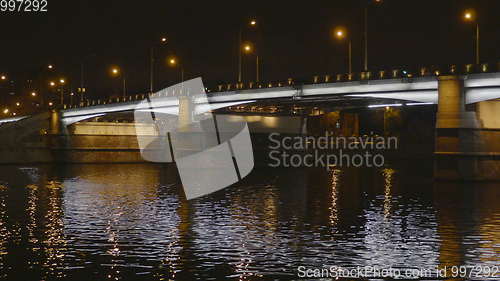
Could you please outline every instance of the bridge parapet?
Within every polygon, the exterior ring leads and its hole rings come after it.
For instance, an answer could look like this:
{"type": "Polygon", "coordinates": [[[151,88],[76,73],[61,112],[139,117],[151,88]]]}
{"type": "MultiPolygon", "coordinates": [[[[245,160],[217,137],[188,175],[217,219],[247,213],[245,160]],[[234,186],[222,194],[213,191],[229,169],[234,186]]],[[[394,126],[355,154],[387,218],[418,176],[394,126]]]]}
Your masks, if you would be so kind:
{"type": "MultiPolygon", "coordinates": [[[[473,64],[461,65],[433,66],[426,66],[415,68],[411,67],[405,68],[396,68],[385,70],[358,72],[360,73],[344,73],[320,75],[315,75],[310,79],[297,79],[289,78],[284,81],[264,82],[257,82],[219,83],[218,85],[205,89],[208,94],[229,92],[232,93],[239,93],[246,90],[252,90],[293,87],[297,85],[318,84],[325,84],[349,82],[367,82],[373,80],[408,79],[430,77],[438,77],[444,75],[466,75],[482,73],[489,73],[500,72],[500,62],[494,63],[484,63],[477,65],[473,64]]],[[[124,97],[120,97],[105,99],[100,99],[88,100],[84,102],[63,105],[63,109],[70,109],[94,106],[99,105],[113,104],[143,100],[148,96],[152,97],[162,95],[162,92],[150,94],[138,94],[124,97]]]]}

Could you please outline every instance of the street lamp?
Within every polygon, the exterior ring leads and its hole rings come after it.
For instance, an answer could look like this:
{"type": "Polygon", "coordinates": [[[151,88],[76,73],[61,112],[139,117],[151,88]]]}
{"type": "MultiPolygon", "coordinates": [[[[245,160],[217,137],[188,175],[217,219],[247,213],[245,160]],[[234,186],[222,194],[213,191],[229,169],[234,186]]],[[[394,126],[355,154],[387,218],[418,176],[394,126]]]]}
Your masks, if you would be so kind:
{"type": "MultiPolygon", "coordinates": [[[[150,93],[153,93],[154,87],[154,50],[155,46],[153,44],[150,49],[150,93]]],[[[160,40],[160,44],[166,44],[168,40],[167,41],[167,37],[161,37],[160,40]]]]}
{"type": "Polygon", "coordinates": [[[184,80],[184,69],[182,65],[180,63],[177,57],[173,56],[169,56],[171,57],[167,58],[167,62],[169,66],[175,68],[175,67],[179,67],[180,68],[181,82],[185,81],[184,80]]]}
{"type": "Polygon", "coordinates": [[[50,71],[51,70],[55,67],[51,64],[48,64],[47,67],[50,71]]]}
{"type": "MultiPolygon", "coordinates": [[[[245,47],[243,45],[242,38],[243,26],[240,25],[239,33],[238,46],[238,82],[241,83],[242,79],[242,54],[241,49],[245,47]]],[[[253,28],[257,26],[257,22],[255,19],[251,19],[248,23],[249,26],[253,28]]]]}
{"type": "Polygon", "coordinates": [[[123,92],[123,98],[125,98],[126,94],[126,80],[125,76],[119,68],[115,66],[110,69],[111,76],[114,77],[118,77],[122,76],[123,92]]]}
{"type": "Polygon", "coordinates": [[[479,23],[476,16],[476,12],[471,9],[467,9],[464,13],[463,17],[466,22],[469,22],[476,23],[476,55],[475,53],[476,59],[476,65],[480,64],[480,32],[479,23]]]}
{"type": "Polygon", "coordinates": [[[83,102],[84,98],[84,94],[86,90],[85,85],[85,62],[90,58],[96,56],[96,54],[95,53],[91,53],[82,57],[80,63],[80,86],[77,90],[80,94],[80,101],[83,102]]]}
{"type": "Polygon", "coordinates": [[[246,53],[251,53],[253,48],[251,47],[253,46],[249,43],[245,43],[243,46],[243,51],[246,53]]]}
{"type": "Polygon", "coordinates": [[[61,78],[59,79],[60,89],[60,106],[63,106],[64,102],[64,86],[66,82],[67,81],[63,78],[61,78]]]}
{"type": "MultiPolygon", "coordinates": [[[[59,82],[60,87],[59,92],[60,90],[60,101],[61,105],[63,105],[64,99],[64,89],[63,87],[66,82],[67,81],[63,78],[60,78],[58,82],[59,82]]],[[[49,82],[49,86],[53,88],[54,87],[58,84],[55,83],[57,82],[51,81],[49,82]]],[[[31,93],[32,96],[36,96],[36,93],[34,92],[31,93]]]]}
{"type": "Polygon", "coordinates": [[[5,75],[1,75],[0,78],[2,80],[6,80],[7,78],[7,76],[5,75]]]}
{"type": "Polygon", "coordinates": [[[349,74],[353,73],[352,72],[352,44],[351,40],[348,35],[346,29],[342,27],[338,27],[334,29],[334,35],[338,40],[342,40],[347,39],[348,41],[348,58],[349,70],[349,74]]]}
{"type": "Polygon", "coordinates": [[[114,77],[115,76],[119,75],[119,69],[115,67],[111,69],[111,73],[114,77]]]}
{"type": "Polygon", "coordinates": [[[31,92],[31,96],[34,97],[38,96],[37,95],[36,92],[31,92]]]}
{"type": "Polygon", "coordinates": [[[256,57],[256,82],[259,82],[260,78],[259,80],[259,56],[256,49],[257,48],[254,48],[252,44],[248,42],[247,42],[243,44],[242,52],[248,54],[252,53],[254,49],[255,49],[256,57]]]}

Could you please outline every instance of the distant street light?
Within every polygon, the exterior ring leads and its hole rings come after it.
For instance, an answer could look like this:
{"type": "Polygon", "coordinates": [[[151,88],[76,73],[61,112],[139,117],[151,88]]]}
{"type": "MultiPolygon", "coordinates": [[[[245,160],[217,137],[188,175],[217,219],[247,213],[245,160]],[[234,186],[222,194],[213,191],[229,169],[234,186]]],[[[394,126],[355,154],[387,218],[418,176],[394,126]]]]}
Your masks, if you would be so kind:
{"type": "Polygon", "coordinates": [[[53,87],[55,86],[55,82],[51,81],[50,80],[49,84],[52,88],[53,87]]]}
{"type": "Polygon", "coordinates": [[[111,76],[113,77],[117,77],[122,76],[122,80],[123,92],[122,94],[124,99],[126,96],[126,80],[125,76],[120,69],[121,68],[116,67],[112,67],[110,70],[111,76]]]}
{"type": "Polygon", "coordinates": [[[66,82],[67,81],[63,78],[61,78],[59,79],[60,89],[60,106],[63,106],[64,104],[64,86],[66,82]]]}
{"type": "Polygon", "coordinates": [[[2,80],[6,80],[7,79],[6,75],[1,75],[0,78],[2,80]]]}
{"type": "MultiPolygon", "coordinates": [[[[150,93],[153,93],[154,89],[154,64],[155,58],[154,53],[155,45],[152,45],[150,49],[150,93]]],[[[160,43],[162,44],[166,44],[168,40],[167,41],[167,37],[164,37],[160,38],[160,43]]]]}
{"type": "MultiPolygon", "coordinates": [[[[240,26],[239,32],[238,43],[238,82],[241,82],[242,80],[242,54],[241,49],[244,48],[242,40],[243,26],[240,26]]],[[[255,27],[257,26],[257,22],[255,19],[251,19],[247,24],[251,27],[255,27]]]]}
{"type": "Polygon", "coordinates": [[[51,64],[49,64],[48,66],[47,64],[47,68],[51,70],[52,69],[55,67],[51,64]]]}
{"type": "Polygon", "coordinates": [[[167,58],[168,65],[171,67],[176,68],[174,67],[179,67],[180,71],[181,78],[181,82],[185,81],[184,80],[184,69],[182,65],[181,65],[179,61],[175,56],[170,56],[172,57],[167,58]]]}
{"type": "Polygon", "coordinates": [[[334,35],[337,39],[342,40],[347,38],[348,42],[348,58],[349,70],[349,74],[353,73],[352,72],[352,44],[351,40],[347,34],[347,32],[345,28],[341,27],[338,27],[334,29],[334,35]]]}
{"type": "Polygon", "coordinates": [[[16,102],[16,106],[19,107],[21,105],[20,102],[16,102]]]}
{"type": "MultiPolygon", "coordinates": [[[[241,50],[247,54],[253,53],[252,52],[257,48],[254,48],[252,44],[247,42],[243,46],[243,50],[241,50]]],[[[259,72],[259,56],[256,50],[256,82],[258,82],[260,81],[259,72]]]]}
{"type": "Polygon", "coordinates": [[[31,96],[34,97],[36,97],[37,93],[36,95],[36,92],[31,92],[31,96]]]}
{"type": "Polygon", "coordinates": [[[80,100],[82,103],[84,99],[85,87],[85,61],[92,57],[96,56],[96,54],[95,53],[91,53],[82,57],[80,63],[80,88],[79,86],[78,91],[80,94],[80,100]]]}
{"type": "Polygon", "coordinates": [[[252,45],[249,43],[245,43],[247,44],[243,45],[243,50],[245,53],[249,53],[252,52],[252,45]]]}
{"type": "Polygon", "coordinates": [[[3,111],[4,114],[8,114],[9,113],[9,109],[7,108],[6,107],[3,111]]]}
{"type": "Polygon", "coordinates": [[[464,12],[464,20],[467,22],[471,22],[476,23],[476,48],[475,52],[476,62],[477,65],[480,64],[480,32],[479,23],[476,16],[476,12],[474,10],[470,9],[464,12]]]}

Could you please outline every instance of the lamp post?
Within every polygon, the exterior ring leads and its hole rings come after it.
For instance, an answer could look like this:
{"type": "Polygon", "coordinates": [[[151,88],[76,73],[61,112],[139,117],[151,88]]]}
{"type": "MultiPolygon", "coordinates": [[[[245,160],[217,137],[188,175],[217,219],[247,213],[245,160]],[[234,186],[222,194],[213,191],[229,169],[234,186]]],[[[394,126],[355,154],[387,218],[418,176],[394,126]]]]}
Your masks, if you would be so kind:
{"type": "Polygon", "coordinates": [[[126,96],[126,80],[125,76],[120,69],[121,68],[116,67],[112,67],[110,71],[112,77],[122,77],[122,86],[123,88],[122,93],[124,99],[126,96]]]}
{"type": "Polygon", "coordinates": [[[80,98],[83,103],[83,95],[86,91],[85,87],[84,67],[85,60],[93,56],[95,56],[95,54],[91,53],[93,54],[89,54],[83,57],[80,64],[80,87],[78,90],[79,93],[80,91],[80,98]]]}
{"type": "MultiPolygon", "coordinates": [[[[238,47],[238,82],[241,83],[242,81],[242,54],[241,49],[244,48],[242,38],[243,26],[240,26],[239,32],[238,47]]],[[[257,21],[254,19],[253,19],[248,22],[248,26],[251,27],[255,28],[257,25],[257,21]]]]}
{"type": "MultiPolygon", "coordinates": [[[[155,46],[153,44],[150,49],[150,93],[153,93],[154,89],[154,60],[155,62],[154,55],[154,50],[155,46]]],[[[160,44],[165,44],[167,43],[167,39],[166,37],[162,37],[161,39],[160,37],[160,44]]]]}
{"type": "Polygon", "coordinates": [[[340,40],[347,39],[348,43],[348,64],[349,74],[353,73],[352,72],[352,43],[350,38],[348,37],[346,29],[342,27],[337,27],[334,31],[334,36],[338,39],[340,40]]]}
{"type": "Polygon", "coordinates": [[[241,51],[239,52],[245,52],[243,53],[249,54],[253,52],[254,50],[255,49],[256,56],[256,82],[258,82],[260,81],[259,65],[260,61],[259,60],[259,56],[255,47],[254,49],[252,44],[248,42],[247,42],[243,44],[243,47],[241,51]]]}
{"type": "MultiPolygon", "coordinates": [[[[63,78],[60,78],[58,82],[59,86],[60,98],[60,105],[62,106],[64,103],[64,86],[66,82],[67,81],[63,78]]],[[[50,87],[53,88],[57,86],[57,83],[53,81],[50,81],[49,84],[50,87]]],[[[33,95],[34,92],[32,92],[32,96],[36,96],[36,93],[33,95]]]]}
{"type": "Polygon", "coordinates": [[[464,20],[467,22],[472,22],[476,24],[476,34],[475,38],[476,42],[475,51],[475,60],[477,65],[480,64],[480,30],[479,23],[477,19],[476,13],[474,10],[470,9],[464,12],[464,20]]]}
{"type": "Polygon", "coordinates": [[[184,80],[184,69],[180,62],[178,58],[174,56],[172,56],[167,59],[168,66],[169,65],[171,67],[179,67],[180,71],[181,78],[181,82],[185,81],[184,80]]]}
{"type": "MultiPolygon", "coordinates": [[[[56,84],[54,81],[50,81],[49,83],[49,87],[52,88],[53,88],[57,85],[56,84]]],[[[51,106],[53,105],[48,105],[51,106]]]]}
{"type": "Polygon", "coordinates": [[[62,78],[59,80],[60,86],[60,101],[61,107],[64,103],[64,86],[66,81],[64,81],[66,80],[62,78]]]}

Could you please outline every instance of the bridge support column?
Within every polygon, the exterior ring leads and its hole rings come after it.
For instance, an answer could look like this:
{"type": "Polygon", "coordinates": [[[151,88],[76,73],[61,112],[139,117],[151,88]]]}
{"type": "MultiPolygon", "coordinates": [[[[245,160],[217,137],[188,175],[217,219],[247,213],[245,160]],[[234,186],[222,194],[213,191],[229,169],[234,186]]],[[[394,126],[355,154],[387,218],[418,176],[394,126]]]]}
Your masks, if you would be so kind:
{"type": "Polygon", "coordinates": [[[435,156],[435,165],[434,170],[436,179],[453,180],[479,180],[483,178],[481,161],[483,160],[481,132],[480,125],[474,111],[466,111],[465,103],[466,94],[464,86],[463,78],[458,76],[440,76],[438,83],[438,109],[436,123],[435,156]]]}
{"type": "Polygon", "coordinates": [[[51,110],[53,111],[50,111],[49,124],[49,131],[48,133],[52,135],[57,135],[61,134],[62,128],[62,122],[60,114],[60,111],[55,110],[51,110]]]}
{"type": "Polygon", "coordinates": [[[344,136],[358,136],[359,134],[359,117],[358,113],[342,112],[340,114],[340,121],[341,135],[344,136]]]}
{"type": "Polygon", "coordinates": [[[179,99],[179,109],[178,124],[178,128],[180,132],[186,131],[187,132],[192,124],[193,120],[194,105],[190,97],[186,96],[180,96],[179,99]]]}

